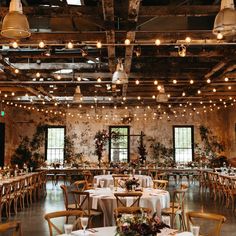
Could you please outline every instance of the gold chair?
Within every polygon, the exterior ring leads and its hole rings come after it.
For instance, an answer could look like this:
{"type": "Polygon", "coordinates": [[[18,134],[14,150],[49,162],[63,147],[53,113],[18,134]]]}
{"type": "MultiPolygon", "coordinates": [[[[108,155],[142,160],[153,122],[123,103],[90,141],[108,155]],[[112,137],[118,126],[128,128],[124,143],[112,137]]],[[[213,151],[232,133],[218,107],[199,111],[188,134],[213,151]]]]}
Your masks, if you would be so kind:
{"type": "Polygon", "coordinates": [[[222,224],[226,221],[226,218],[222,215],[214,214],[210,213],[196,212],[192,211],[194,212],[188,212],[186,213],[187,223],[187,228],[190,232],[191,226],[192,225],[196,225],[200,226],[200,235],[215,236],[220,236],[222,224]],[[204,231],[209,231],[207,232],[202,232],[204,231]],[[202,224],[202,228],[201,226],[202,224]]]}
{"type": "Polygon", "coordinates": [[[166,180],[153,180],[153,186],[155,189],[159,189],[166,190],[168,183],[168,181],[166,180]]]}
{"type": "Polygon", "coordinates": [[[170,216],[171,220],[171,227],[174,228],[174,223],[176,219],[177,215],[179,217],[180,225],[180,226],[184,231],[186,228],[184,213],[184,204],[185,194],[187,190],[187,188],[185,189],[179,189],[174,191],[173,200],[170,204],[170,207],[168,208],[163,208],[161,211],[162,215],[170,216]]]}
{"type": "Polygon", "coordinates": [[[9,222],[0,224],[0,233],[8,232],[10,231],[12,232],[12,236],[23,236],[21,226],[21,222],[19,221],[13,221],[9,222]]]}
{"type": "Polygon", "coordinates": [[[56,234],[56,235],[61,234],[63,234],[63,227],[64,223],[61,227],[55,225],[55,222],[53,222],[53,219],[58,218],[65,217],[66,219],[66,223],[69,217],[75,217],[75,221],[73,223],[74,227],[72,228],[77,229],[78,223],[78,217],[82,217],[83,215],[83,211],[79,210],[69,210],[67,211],[60,211],[48,213],[44,215],[45,221],[46,219],[48,223],[50,236],[51,236],[55,235],[53,233],[55,230],[56,234]]]}

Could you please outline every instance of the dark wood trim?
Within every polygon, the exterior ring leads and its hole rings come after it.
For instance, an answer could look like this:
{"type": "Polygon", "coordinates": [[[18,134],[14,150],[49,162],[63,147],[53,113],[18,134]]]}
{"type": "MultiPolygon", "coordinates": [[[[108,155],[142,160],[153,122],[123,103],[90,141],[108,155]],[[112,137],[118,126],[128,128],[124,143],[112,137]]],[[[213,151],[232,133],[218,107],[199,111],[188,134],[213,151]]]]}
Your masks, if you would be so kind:
{"type": "Polygon", "coordinates": [[[191,128],[191,139],[192,143],[191,141],[192,155],[192,161],[194,161],[194,126],[192,125],[173,125],[172,130],[173,130],[172,135],[173,133],[173,157],[175,162],[175,128],[191,128]]]}
{"type": "MultiPolygon", "coordinates": [[[[130,160],[130,126],[127,126],[118,125],[114,126],[109,126],[109,137],[111,133],[111,129],[114,128],[127,128],[128,130],[128,135],[127,133],[128,139],[128,148],[127,146],[128,152],[128,163],[130,160]]],[[[109,138],[109,162],[111,162],[111,138],[109,138]]]]}
{"type": "MultiPolygon", "coordinates": [[[[48,137],[48,129],[51,128],[64,128],[64,139],[66,136],[66,126],[60,125],[56,126],[58,125],[48,125],[47,127],[46,125],[45,138],[45,160],[47,160],[47,151],[48,137]]],[[[65,142],[64,144],[64,158],[65,156],[65,142]]]]}

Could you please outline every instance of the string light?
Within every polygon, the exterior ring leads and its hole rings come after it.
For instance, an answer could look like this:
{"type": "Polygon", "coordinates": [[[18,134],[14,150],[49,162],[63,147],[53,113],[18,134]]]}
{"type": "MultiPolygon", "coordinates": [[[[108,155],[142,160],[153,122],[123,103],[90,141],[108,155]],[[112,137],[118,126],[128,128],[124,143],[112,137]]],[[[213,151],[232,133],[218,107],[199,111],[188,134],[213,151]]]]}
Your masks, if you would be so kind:
{"type": "Polygon", "coordinates": [[[135,83],[137,85],[139,85],[140,81],[139,83],[139,80],[136,80],[135,83]]]}
{"type": "Polygon", "coordinates": [[[45,47],[45,43],[42,41],[40,41],[39,44],[39,48],[44,48],[45,47]]]}
{"type": "Polygon", "coordinates": [[[73,49],[74,46],[72,42],[68,42],[67,47],[69,49],[73,49]]]}
{"type": "Polygon", "coordinates": [[[174,79],[173,82],[173,84],[177,84],[177,80],[174,79]]]}
{"type": "Polygon", "coordinates": [[[15,40],[12,44],[13,49],[14,48],[18,48],[18,44],[15,40]]]}
{"type": "Polygon", "coordinates": [[[226,77],[224,78],[225,82],[228,82],[230,80],[226,77]]]}
{"type": "Polygon", "coordinates": [[[190,80],[190,84],[193,84],[195,82],[192,80],[190,80]]]}
{"type": "Polygon", "coordinates": [[[102,43],[99,41],[97,41],[96,46],[97,48],[101,48],[102,47],[102,43]]]}
{"type": "Polygon", "coordinates": [[[17,75],[19,73],[19,69],[16,68],[14,71],[17,75]]]}
{"type": "Polygon", "coordinates": [[[185,40],[186,43],[190,43],[191,42],[191,38],[190,37],[186,37],[185,40]]]}
{"type": "Polygon", "coordinates": [[[98,77],[97,80],[98,83],[102,83],[100,82],[102,81],[100,77],[98,77]]]}
{"type": "Polygon", "coordinates": [[[160,39],[156,39],[155,41],[155,45],[158,46],[162,43],[161,42],[160,39]]]}
{"type": "Polygon", "coordinates": [[[154,85],[157,85],[158,83],[158,81],[156,79],[154,82],[154,85]]]}
{"type": "Polygon", "coordinates": [[[211,80],[209,79],[207,79],[207,83],[211,83],[211,80]]]}
{"type": "Polygon", "coordinates": [[[126,46],[130,45],[130,43],[131,43],[129,39],[125,39],[124,43],[125,43],[126,46]]]}

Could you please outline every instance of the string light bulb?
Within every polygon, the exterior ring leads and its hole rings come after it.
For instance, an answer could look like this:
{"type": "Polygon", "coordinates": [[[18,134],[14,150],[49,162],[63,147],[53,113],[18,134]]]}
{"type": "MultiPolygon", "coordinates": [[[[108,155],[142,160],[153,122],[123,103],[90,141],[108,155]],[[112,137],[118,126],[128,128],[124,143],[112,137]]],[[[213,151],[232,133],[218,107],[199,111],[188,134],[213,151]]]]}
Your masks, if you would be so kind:
{"type": "Polygon", "coordinates": [[[186,37],[185,40],[186,43],[190,43],[191,42],[191,38],[190,37],[186,37]]]}
{"type": "Polygon", "coordinates": [[[156,39],[155,41],[155,45],[158,46],[162,43],[161,42],[160,39],[156,39]]]}
{"type": "Polygon", "coordinates": [[[102,46],[102,45],[101,41],[97,41],[96,46],[97,48],[101,48],[102,46]]]}
{"type": "Polygon", "coordinates": [[[18,44],[15,40],[12,44],[13,49],[14,48],[18,48],[18,44]]]}
{"type": "Polygon", "coordinates": [[[125,39],[124,43],[125,43],[126,46],[130,45],[130,43],[131,43],[129,39],[125,39]]]}
{"type": "Polygon", "coordinates": [[[45,47],[45,43],[42,41],[40,41],[39,44],[39,48],[44,48],[45,47]]]}
{"type": "Polygon", "coordinates": [[[140,81],[139,83],[139,80],[136,80],[135,83],[137,85],[139,85],[140,81]]]}

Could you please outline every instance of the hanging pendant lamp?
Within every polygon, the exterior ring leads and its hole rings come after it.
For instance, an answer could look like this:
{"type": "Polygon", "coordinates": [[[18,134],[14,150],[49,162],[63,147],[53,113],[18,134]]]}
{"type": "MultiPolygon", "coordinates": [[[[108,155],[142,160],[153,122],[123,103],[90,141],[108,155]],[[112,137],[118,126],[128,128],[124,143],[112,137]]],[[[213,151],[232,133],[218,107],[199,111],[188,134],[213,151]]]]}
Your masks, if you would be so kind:
{"type": "Polygon", "coordinates": [[[123,63],[122,65],[122,60],[120,59],[118,59],[118,62],[116,70],[113,75],[112,78],[112,83],[117,84],[127,84],[128,82],[128,76],[126,72],[124,70],[123,63]]]}
{"type": "Polygon", "coordinates": [[[222,0],[221,3],[221,9],[217,15],[216,16],[214,23],[213,34],[217,35],[217,39],[218,37],[219,39],[223,37],[232,36],[236,34],[236,13],[234,5],[234,0],[222,0]]]}
{"type": "Polygon", "coordinates": [[[2,25],[1,35],[7,38],[12,38],[17,39],[26,38],[30,36],[31,34],[29,27],[29,24],[27,18],[23,13],[22,4],[21,5],[21,0],[11,0],[10,4],[9,13],[4,17],[2,25]]]}

